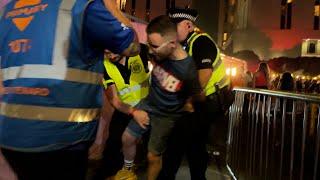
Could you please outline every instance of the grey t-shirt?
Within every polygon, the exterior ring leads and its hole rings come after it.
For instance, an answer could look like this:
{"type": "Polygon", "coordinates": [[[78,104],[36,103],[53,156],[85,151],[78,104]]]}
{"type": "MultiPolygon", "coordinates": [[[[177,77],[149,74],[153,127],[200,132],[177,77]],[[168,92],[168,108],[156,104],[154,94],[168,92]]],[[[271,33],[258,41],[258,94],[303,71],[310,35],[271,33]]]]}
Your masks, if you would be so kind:
{"type": "Polygon", "coordinates": [[[187,99],[191,96],[200,92],[201,88],[198,79],[198,75],[195,64],[191,57],[186,58],[181,60],[173,60],[167,59],[160,62],[154,62],[154,66],[152,71],[150,92],[145,101],[151,108],[153,113],[160,114],[172,114],[179,115],[183,112],[183,108],[185,104],[187,99]]]}

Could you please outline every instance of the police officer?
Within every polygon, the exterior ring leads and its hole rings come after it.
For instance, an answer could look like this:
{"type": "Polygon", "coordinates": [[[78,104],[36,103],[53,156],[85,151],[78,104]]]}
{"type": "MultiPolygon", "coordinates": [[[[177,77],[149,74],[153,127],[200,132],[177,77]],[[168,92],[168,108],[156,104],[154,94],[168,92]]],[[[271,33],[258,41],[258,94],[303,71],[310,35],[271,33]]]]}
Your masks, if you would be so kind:
{"type": "Polygon", "coordinates": [[[92,1],[82,0],[60,0],[56,1],[46,0],[21,0],[12,1],[0,10],[0,45],[1,67],[5,92],[2,98],[0,120],[0,146],[2,152],[20,180],[29,179],[76,179],[80,180],[85,178],[88,148],[96,133],[97,120],[100,115],[102,89],[99,82],[103,71],[103,57],[105,49],[128,56],[133,56],[139,53],[139,44],[136,40],[134,30],[122,23],[112,15],[101,0],[92,1]]]}
{"type": "Polygon", "coordinates": [[[109,127],[108,139],[105,145],[106,149],[104,151],[102,164],[94,179],[103,179],[114,176],[122,167],[124,162],[122,152],[121,150],[122,146],[121,138],[124,131],[132,117],[137,118],[136,116],[143,115],[144,112],[137,110],[130,115],[130,108],[135,106],[142,99],[147,96],[149,89],[149,81],[150,75],[148,67],[148,50],[147,45],[141,44],[141,50],[139,55],[132,57],[124,57],[108,52],[106,54],[106,58],[104,62],[105,69],[103,82],[107,99],[116,110],[113,114],[113,116],[109,126],[105,126],[101,129],[99,129],[98,133],[107,134],[102,132],[108,127],[109,127]]]}
{"type": "Polygon", "coordinates": [[[186,153],[189,164],[190,172],[192,180],[202,180],[206,179],[205,174],[208,162],[208,156],[206,146],[209,128],[212,121],[222,114],[218,100],[217,92],[226,90],[229,86],[230,81],[228,77],[223,63],[220,57],[220,51],[210,35],[201,31],[195,24],[198,14],[196,10],[192,9],[171,9],[169,12],[169,16],[177,25],[179,39],[188,53],[194,60],[198,70],[199,80],[201,86],[206,97],[205,102],[193,104],[195,112],[190,114],[180,121],[175,130],[175,134],[171,138],[171,143],[164,155],[163,167],[160,178],[168,180],[176,178],[174,177],[180,165],[184,153],[186,153]]]}

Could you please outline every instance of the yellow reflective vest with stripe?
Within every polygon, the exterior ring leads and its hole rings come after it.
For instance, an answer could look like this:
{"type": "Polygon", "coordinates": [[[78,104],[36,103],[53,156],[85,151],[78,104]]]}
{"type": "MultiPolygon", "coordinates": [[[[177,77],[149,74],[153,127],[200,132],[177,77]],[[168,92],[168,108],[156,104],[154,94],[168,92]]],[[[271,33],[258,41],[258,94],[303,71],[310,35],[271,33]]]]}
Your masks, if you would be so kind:
{"type": "Polygon", "coordinates": [[[133,106],[137,104],[140,100],[147,96],[149,91],[149,81],[150,73],[145,71],[144,65],[140,56],[138,55],[134,57],[130,57],[128,60],[128,67],[131,71],[129,82],[129,84],[126,84],[124,79],[121,74],[119,70],[109,59],[105,59],[104,64],[106,70],[111,79],[107,80],[104,80],[103,83],[106,89],[109,83],[113,83],[115,84],[120,98],[124,103],[129,104],[133,106]]]}
{"type": "MultiPolygon", "coordinates": [[[[212,74],[205,88],[204,87],[205,95],[207,96],[212,94],[216,92],[216,84],[220,89],[229,85],[230,84],[230,80],[226,73],[226,69],[222,60],[221,59],[220,52],[218,48],[217,49],[217,55],[212,65],[212,74]]],[[[191,57],[193,54],[193,45],[194,43],[199,37],[204,36],[208,37],[215,45],[217,47],[212,38],[206,33],[200,33],[194,32],[188,40],[187,42],[189,48],[188,53],[191,57]]]]}

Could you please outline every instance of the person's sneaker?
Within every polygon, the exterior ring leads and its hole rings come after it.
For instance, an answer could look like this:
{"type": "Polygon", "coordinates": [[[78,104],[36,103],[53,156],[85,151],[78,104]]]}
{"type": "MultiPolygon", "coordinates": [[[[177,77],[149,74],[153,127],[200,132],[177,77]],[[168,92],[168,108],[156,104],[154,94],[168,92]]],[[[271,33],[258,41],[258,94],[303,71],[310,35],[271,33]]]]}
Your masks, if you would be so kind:
{"type": "Polygon", "coordinates": [[[115,174],[114,180],[136,180],[138,179],[136,174],[134,172],[132,168],[130,169],[122,168],[124,169],[119,170],[116,175],[115,174]]]}

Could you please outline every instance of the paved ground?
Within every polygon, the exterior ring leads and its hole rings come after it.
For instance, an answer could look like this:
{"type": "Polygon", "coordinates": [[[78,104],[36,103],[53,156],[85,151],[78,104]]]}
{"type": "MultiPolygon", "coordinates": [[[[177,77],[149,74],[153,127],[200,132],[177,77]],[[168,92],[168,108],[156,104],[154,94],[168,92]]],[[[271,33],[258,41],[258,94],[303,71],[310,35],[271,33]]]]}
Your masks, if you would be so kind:
{"type": "MultiPolygon", "coordinates": [[[[209,162],[211,163],[210,164],[207,170],[207,180],[230,180],[232,179],[229,175],[225,166],[223,164],[223,167],[219,168],[216,165],[213,160],[209,162]]],[[[177,175],[176,180],[188,180],[192,179],[190,177],[188,165],[185,161],[182,166],[180,168],[177,175]]],[[[146,177],[145,173],[143,173],[139,175],[139,180],[145,180],[146,178],[146,177]]]]}

